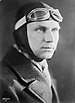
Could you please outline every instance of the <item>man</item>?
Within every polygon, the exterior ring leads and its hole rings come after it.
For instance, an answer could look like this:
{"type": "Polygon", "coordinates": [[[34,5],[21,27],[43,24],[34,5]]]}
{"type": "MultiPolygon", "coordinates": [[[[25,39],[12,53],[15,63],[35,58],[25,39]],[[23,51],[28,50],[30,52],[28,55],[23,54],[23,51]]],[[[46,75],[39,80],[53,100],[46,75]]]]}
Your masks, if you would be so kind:
{"type": "Polygon", "coordinates": [[[19,9],[17,13],[15,27],[14,33],[14,37],[16,42],[16,44],[11,47],[6,54],[1,62],[1,75],[0,73],[1,94],[0,101],[3,103],[59,103],[59,100],[57,92],[52,80],[48,69],[48,65],[46,59],[51,59],[56,49],[59,38],[59,30],[60,28],[59,23],[62,22],[62,17],[58,10],[59,9],[55,9],[46,4],[42,2],[32,2],[27,4],[26,4],[19,9]]]}

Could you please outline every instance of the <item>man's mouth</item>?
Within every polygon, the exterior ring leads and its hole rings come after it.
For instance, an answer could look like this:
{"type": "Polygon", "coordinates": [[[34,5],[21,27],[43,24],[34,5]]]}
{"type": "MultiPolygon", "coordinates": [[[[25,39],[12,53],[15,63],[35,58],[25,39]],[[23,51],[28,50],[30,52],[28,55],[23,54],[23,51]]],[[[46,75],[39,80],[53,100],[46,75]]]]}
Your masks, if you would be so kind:
{"type": "Polygon", "coordinates": [[[42,49],[44,49],[51,50],[55,48],[51,47],[42,47],[42,49]]]}

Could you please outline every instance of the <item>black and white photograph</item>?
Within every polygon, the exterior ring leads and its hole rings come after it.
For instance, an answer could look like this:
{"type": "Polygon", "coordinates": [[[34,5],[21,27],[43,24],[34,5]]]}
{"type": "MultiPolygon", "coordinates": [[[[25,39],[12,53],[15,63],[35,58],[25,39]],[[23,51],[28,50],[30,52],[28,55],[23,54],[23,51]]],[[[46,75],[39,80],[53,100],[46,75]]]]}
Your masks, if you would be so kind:
{"type": "Polygon", "coordinates": [[[0,0],[0,103],[75,103],[75,0],[0,0]]]}

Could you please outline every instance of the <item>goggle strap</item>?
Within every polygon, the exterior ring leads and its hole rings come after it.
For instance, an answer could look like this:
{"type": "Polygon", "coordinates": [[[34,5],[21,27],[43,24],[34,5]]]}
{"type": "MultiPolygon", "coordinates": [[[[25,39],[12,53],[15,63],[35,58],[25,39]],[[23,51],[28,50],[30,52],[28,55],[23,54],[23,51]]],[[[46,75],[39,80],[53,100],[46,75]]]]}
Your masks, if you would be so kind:
{"type": "Polygon", "coordinates": [[[26,23],[26,16],[23,17],[17,22],[15,26],[15,30],[16,30],[26,23]]]}

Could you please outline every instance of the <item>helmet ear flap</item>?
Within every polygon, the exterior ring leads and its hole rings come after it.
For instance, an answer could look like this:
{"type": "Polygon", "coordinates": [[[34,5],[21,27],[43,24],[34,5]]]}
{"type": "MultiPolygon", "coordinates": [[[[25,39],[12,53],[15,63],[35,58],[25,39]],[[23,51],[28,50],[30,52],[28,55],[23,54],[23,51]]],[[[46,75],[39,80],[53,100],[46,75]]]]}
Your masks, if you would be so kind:
{"type": "Polygon", "coordinates": [[[19,48],[20,49],[24,51],[24,48],[26,48],[25,45],[26,45],[28,41],[27,36],[27,27],[28,26],[24,25],[23,26],[18,29],[19,30],[14,31],[13,36],[14,34],[14,38],[16,43],[19,48]]]}

